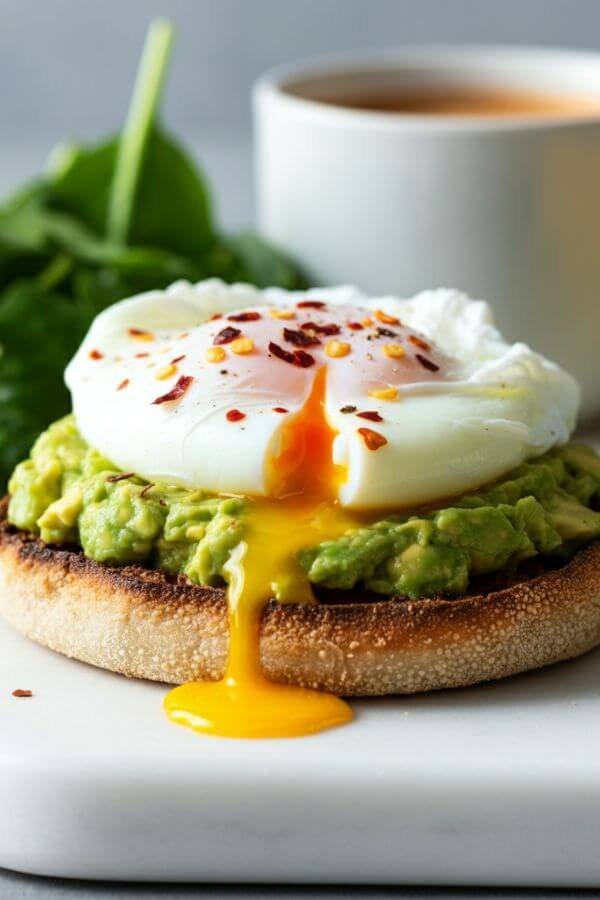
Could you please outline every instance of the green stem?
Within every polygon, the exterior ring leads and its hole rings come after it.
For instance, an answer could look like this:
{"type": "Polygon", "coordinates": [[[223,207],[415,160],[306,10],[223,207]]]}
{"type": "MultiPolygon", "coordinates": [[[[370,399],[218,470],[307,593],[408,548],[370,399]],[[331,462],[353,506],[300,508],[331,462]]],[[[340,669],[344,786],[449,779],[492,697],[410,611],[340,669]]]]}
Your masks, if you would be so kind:
{"type": "Polygon", "coordinates": [[[152,22],[148,31],[125,124],[120,138],[117,158],[109,202],[107,224],[107,237],[119,245],[127,243],[133,212],[137,187],[139,180],[148,139],[155,117],[163,86],[174,33],[172,23],[158,18],[152,22]]]}

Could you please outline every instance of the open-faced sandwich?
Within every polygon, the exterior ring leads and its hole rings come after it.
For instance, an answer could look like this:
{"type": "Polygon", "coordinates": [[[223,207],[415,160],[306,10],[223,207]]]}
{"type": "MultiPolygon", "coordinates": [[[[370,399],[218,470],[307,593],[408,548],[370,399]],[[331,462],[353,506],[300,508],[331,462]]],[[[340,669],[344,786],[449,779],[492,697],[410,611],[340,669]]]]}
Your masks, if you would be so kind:
{"type": "Polygon", "coordinates": [[[567,443],[577,418],[578,388],[570,376],[523,344],[508,345],[493,326],[488,305],[450,290],[425,292],[410,300],[370,299],[347,287],[295,294],[208,281],[194,286],[184,282],[122,302],[99,315],[66,373],[74,414],[50,426],[13,474],[3,510],[0,540],[0,611],[20,631],[55,650],[126,675],[180,684],[165,700],[171,717],[201,730],[240,735],[282,735],[312,732],[350,717],[347,705],[325,691],[348,696],[416,692],[495,679],[578,655],[600,643],[600,460],[592,449],[567,443]]]}

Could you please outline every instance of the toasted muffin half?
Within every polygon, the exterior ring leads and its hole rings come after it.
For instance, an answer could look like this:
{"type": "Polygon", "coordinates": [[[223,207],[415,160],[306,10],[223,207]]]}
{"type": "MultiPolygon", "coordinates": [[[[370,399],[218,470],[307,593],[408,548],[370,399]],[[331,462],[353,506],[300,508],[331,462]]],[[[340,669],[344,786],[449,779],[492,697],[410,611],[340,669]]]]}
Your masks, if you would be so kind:
{"type": "MultiPolygon", "coordinates": [[[[567,563],[531,577],[522,575],[510,580],[505,587],[470,593],[457,599],[361,599],[361,591],[340,597],[332,591],[325,601],[312,606],[269,603],[262,616],[260,647],[263,670],[271,680],[323,689],[348,696],[399,694],[470,685],[541,667],[580,655],[600,643],[600,541],[584,547],[567,563]]],[[[193,585],[183,578],[136,566],[110,566],[89,560],[76,548],[52,546],[6,523],[4,504],[0,526],[0,613],[20,632],[44,646],[87,663],[128,676],[176,684],[194,680],[217,680],[224,675],[228,645],[228,623],[225,593],[222,589],[193,585]]]]}

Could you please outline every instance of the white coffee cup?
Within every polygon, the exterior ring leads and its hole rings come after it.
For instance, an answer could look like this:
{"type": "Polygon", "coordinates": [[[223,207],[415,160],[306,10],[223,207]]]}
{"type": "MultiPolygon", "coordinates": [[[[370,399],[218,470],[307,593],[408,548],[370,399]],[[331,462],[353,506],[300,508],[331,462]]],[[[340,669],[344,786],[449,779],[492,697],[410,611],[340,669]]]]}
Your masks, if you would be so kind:
{"type": "Polygon", "coordinates": [[[482,86],[600,98],[600,54],[555,49],[472,47],[420,47],[372,52],[297,64],[265,74],[254,87],[259,223],[265,233],[302,262],[314,283],[353,283],[369,293],[410,295],[428,287],[453,286],[492,303],[498,324],[509,339],[525,341],[565,366],[578,378],[584,389],[584,415],[600,411],[600,114],[562,116],[432,116],[364,110],[334,104],[363,90],[403,87],[482,86]]]}

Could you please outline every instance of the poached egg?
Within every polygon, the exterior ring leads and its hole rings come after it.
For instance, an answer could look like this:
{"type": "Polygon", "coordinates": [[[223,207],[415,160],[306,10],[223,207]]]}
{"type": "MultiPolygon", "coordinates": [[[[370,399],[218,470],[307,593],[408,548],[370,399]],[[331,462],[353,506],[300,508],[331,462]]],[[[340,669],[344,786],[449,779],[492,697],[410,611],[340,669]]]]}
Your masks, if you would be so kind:
{"type": "Polygon", "coordinates": [[[352,509],[400,508],[428,502],[476,488],[556,444],[565,442],[574,426],[578,400],[578,386],[568,374],[523,344],[508,345],[493,326],[489,306],[451,290],[429,291],[409,300],[366,298],[353,288],[314,290],[301,294],[207,281],[195,286],[179,282],[164,292],[152,292],[112,306],[97,318],[66,374],[78,425],[85,439],[126,471],[195,488],[254,496],[279,496],[287,490],[281,467],[297,465],[303,448],[289,446],[296,421],[320,378],[324,419],[333,431],[331,459],[343,474],[334,493],[342,506],[352,509]]]}
{"type": "Polygon", "coordinates": [[[476,488],[556,444],[566,442],[574,426],[579,397],[577,385],[568,374],[523,344],[508,345],[495,328],[488,305],[452,290],[427,291],[410,300],[367,297],[348,287],[290,293],[210,280],[194,286],[184,282],[116,304],[98,316],[66,373],[78,427],[87,441],[123,469],[148,479],[249,497],[245,539],[234,551],[227,569],[230,634],[228,667],[224,681],[178,686],[165,699],[166,712],[175,721],[203,732],[230,736],[269,737],[305,734],[349,721],[350,707],[332,695],[269,683],[261,672],[258,634],[262,609],[277,585],[287,584],[286,601],[315,602],[295,558],[299,550],[337,537],[390,511],[436,501],[476,488]]]}

